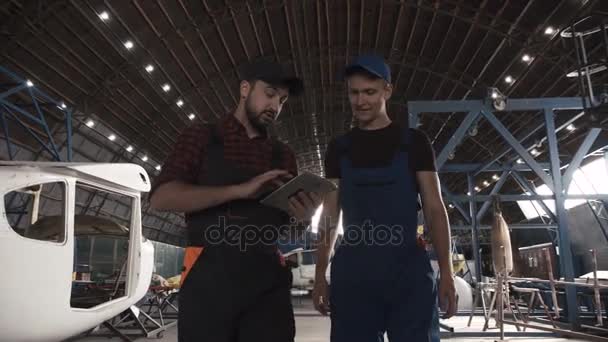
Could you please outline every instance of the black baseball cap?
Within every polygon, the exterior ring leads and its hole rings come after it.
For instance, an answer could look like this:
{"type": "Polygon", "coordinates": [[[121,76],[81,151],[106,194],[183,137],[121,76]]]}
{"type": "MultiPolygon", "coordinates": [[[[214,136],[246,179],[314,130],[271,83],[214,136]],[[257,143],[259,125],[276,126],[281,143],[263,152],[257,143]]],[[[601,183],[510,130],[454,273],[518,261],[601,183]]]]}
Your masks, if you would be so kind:
{"type": "Polygon", "coordinates": [[[343,75],[344,79],[359,70],[363,70],[384,80],[389,83],[391,82],[391,72],[390,68],[383,58],[377,55],[363,55],[358,57],[350,64],[346,67],[343,75]]]}
{"type": "Polygon", "coordinates": [[[293,75],[287,73],[281,64],[275,62],[264,60],[259,60],[257,61],[251,62],[245,65],[241,69],[241,79],[251,81],[256,80],[260,80],[274,86],[279,86],[287,88],[290,95],[296,96],[301,94],[304,89],[303,81],[293,75]]]}

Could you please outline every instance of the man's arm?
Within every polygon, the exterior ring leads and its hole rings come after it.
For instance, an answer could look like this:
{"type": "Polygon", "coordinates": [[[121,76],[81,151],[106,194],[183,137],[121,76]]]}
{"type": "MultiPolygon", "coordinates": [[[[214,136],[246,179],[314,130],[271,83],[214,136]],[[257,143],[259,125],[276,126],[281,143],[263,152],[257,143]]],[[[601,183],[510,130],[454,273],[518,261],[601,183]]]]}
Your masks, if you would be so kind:
{"type": "Polygon", "coordinates": [[[172,211],[188,213],[219,205],[232,200],[239,198],[238,186],[234,185],[224,186],[197,186],[176,180],[160,185],[153,194],[149,201],[152,209],[163,211],[172,211]]]}
{"type": "Polygon", "coordinates": [[[279,178],[284,177],[290,177],[287,171],[281,170],[272,170],[257,176],[250,180],[242,184],[223,186],[204,186],[189,184],[182,181],[176,180],[165,183],[161,185],[154,191],[150,200],[151,207],[156,210],[175,211],[186,213],[201,210],[222,204],[226,202],[238,199],[255,198],[266,187],[270,184],[279,187],[282,183],[279,178]]]}
{"type": "MultiPolygon", "coordinates": [[[[338,189],[329,193],[324,197],[322,213],[320,217],[318,231],[319,237],[317,247],[316,276],[317,280],[321,278],[325,279],[325,276],[329,262],[330,257],[337,237],[337,226],[339,218],[339,213],[340,209],[339,204],[338,189]]],[[[339,180],[333,180],[338,184],[339,180]]]]}
{"type": "MultiPolygon", "coordinates": [[[[325,195],[323,202],[323,210],[320,218],[318,231],[319,237],[317,244],[315,274],[315,285],[313,291],[313,303],[318,311],[326,315],[329,311],[329,305],[328,296],[329,294],[327,281],[325,276],[328,268],[329,262],[337,237],[337,227],[339,219],[340,207],[338,192],[340,191],[336,190],[325,195]]],[[[339,179],[333,179],[334,182],[339,186],[339,179]]]]}
{"type": "Polygon", "coordinates": [[[416,175],[419,186],[422,199],[422,205],[425,223],[429,230],[434,248],[437,254],[441,275],[446,274],[452,277],[452,264],[450,256],[451,248],[451,241],[448,218],[440,191],[439,180],[436,172],[428,171],[417,171],[416,175]]]}
{"type": "Polygon", "coordinates": [[[439,299],[446,312],[445,317],[450,317],[456,313],[456,303],[453,276],[453,270],[451,256],[451,240],[448,217],[440,191],[439,179],[436,172],[432,171],[417,171],[416,175],[422,199],[423,212],[426,226],[428,227],[432,241],[433,246],[437,255],[441,279],[439,291],[439,299]]]}

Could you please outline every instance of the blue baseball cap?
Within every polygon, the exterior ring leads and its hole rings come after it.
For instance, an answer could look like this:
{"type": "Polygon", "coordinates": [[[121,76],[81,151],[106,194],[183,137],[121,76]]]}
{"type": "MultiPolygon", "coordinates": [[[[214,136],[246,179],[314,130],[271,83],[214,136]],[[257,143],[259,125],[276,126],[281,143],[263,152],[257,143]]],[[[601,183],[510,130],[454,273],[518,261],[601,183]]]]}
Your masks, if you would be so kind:
{"type": "Polygon", "coordinates": [[[342,77],[345,78],[357,71],[363,69],[363,70],[381,78],[390,83],[391,81],[391,72],[390,68],[383,58],[379,56],[375,55],[363,55],[358,57],[350,64],[346,68],[342,77]]]}

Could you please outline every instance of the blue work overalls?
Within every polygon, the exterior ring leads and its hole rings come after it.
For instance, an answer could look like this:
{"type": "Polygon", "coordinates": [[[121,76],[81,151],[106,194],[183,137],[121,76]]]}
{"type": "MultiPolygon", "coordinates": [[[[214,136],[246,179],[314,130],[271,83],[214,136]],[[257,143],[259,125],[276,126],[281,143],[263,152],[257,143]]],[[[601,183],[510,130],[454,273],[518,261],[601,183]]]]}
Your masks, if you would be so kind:
{"type": "Polygon", "coordinates": [[[436,304],[436,287],[427,252],[416,244],[417,208],[418,193],[415,176],[409,169],[408,152],[410,137],[409,129],[405,128],[401,132],[400,145],[388,167],[356,168],[352,166],[349,155],[358,151],[350,151],[350,135],[339,138],[341,176],[339,194],[343,216],[344,238],[337,250],[332,262],[330,282],[331,342],[362,342],[383,341],[385,331],[390,342],[429,342],[431,338],[431,323],[436,304]]]}

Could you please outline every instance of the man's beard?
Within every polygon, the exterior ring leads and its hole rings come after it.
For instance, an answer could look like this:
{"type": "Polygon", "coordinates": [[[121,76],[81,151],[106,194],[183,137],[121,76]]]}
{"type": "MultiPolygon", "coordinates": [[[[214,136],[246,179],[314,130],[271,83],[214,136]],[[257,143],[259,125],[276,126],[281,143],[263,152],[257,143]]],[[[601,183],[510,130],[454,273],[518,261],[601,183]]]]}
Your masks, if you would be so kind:
{"type": "Polygon", "coordinates": [[[264,112],[258,113],[256,112],[252,109],[248,98],[245,104],[245,110],[250,123],[255,129],[261,132],[267,132],[268,128],[272,125],[272,121],[266,123],[260,119],[262,118],[264,112]]]}

